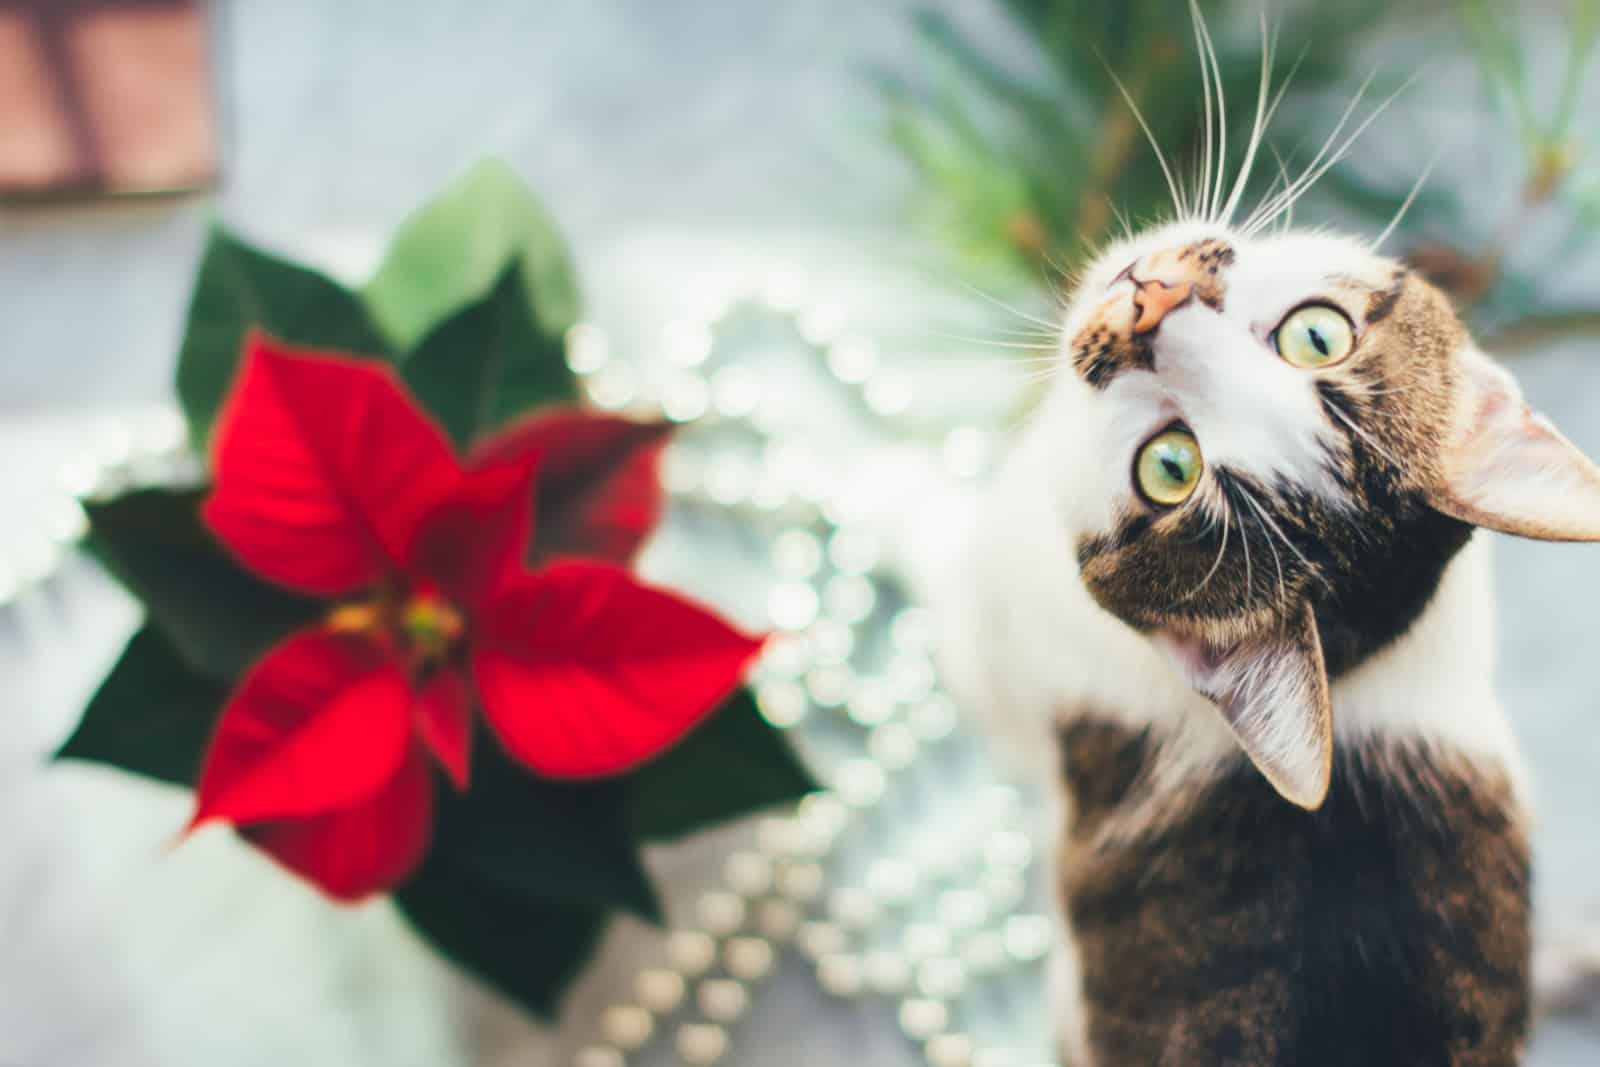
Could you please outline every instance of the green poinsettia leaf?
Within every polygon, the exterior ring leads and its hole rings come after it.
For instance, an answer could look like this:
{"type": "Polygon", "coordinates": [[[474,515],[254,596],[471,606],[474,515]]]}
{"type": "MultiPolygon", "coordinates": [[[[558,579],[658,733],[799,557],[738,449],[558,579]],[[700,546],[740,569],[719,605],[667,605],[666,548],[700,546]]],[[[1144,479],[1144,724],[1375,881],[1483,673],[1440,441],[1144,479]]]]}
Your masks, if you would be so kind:
{"type": "Polygon", "coordinates": [[[766,807],[795,800],[818,787],[785,738],[762,718],[749,691],[742,688],[709,720],[668,753],[637,771],[628,781],[630,814],[635,832],[644,839],[657,840],[674,838],[766,807]]]}
{"type": "Polygon", "coordinates": [[[146,607],[150,624],[159,629],[191,668],[219,681],[231,682],[263,652],[292,630],[319,617],[327,609],[325,604],[284,591],[255,577],[233,559],[202,524],[198,509],[204,491],[149,489],[88,506],[90,548],[146,607]]]}
{"type": "Polygon", "coordinates": [[[196,673],[185,663],[174,644],[156,627],[147,625],[133,635],[114,667],[91,700],[76,730],[57,752],[55,757],[104,763],[170,783],[188,786],[194,781],[213,728],[228,696],[223,683],[196,673]]]}
{"type": "Polygon", "coordinates": [[[393,894],[397,907],[411,926],[438,951],[533,1014],[547,1020],[554,1018],[561,995],[590,959],[604,930],[608,915],[603,911],[584,907],[581,902],[534,899],[479,876],[474,870],[454,864],[436,849],[413,879],[393,894]]]}
{"type": "Polygon", "coordinates": [[[358,297],[324,275],[264,252],[218,226],[213,227],[193,290],[177,374],[178,393],[194,442],[205,442],[223,399],[234,378],[244,338],[251,327],[259,327],[288,343],[337,349],[357,355],[382,355],[389,348],[358,297]]]}
{"type": "Polygon", "coordinates": [[[463,449],[482,433],[516,415],[545,404],[572,403],[578,399],[577,382],[565,362],[561,345],[541,334],[529,312],[520,263],[514,260],[482,299],[463,308],[432,331],[406,358],[402,370],[405,381],[463,449]]]}
{"type": "Polygon", "coordinates": [[[515,173],[503,162],[488,159],[407,220],[396,235],[381,266],[363,293],[368,309],[396,350],[410,349],[438,325],[466,305],[482,299],[501,278],[508,264],[520,263],[527,302],[541,335],[558,347],[579,313],[578,291],[568,251],[549,216],[515,173]]]}
{"type": "Polygon", "coordinates": [[[621,908],[654,922],[660,919],[660,904],[641,862],[629,824],[626,790],[620,781],[558,782],[540,778],[510,760],[488,735],[480,735],[474,751],[471,788],[467,794],[441,794],[431,855],[506,894],[522,899],[530,912],[546,906],[581,907],[603,912],[621,908]]]}

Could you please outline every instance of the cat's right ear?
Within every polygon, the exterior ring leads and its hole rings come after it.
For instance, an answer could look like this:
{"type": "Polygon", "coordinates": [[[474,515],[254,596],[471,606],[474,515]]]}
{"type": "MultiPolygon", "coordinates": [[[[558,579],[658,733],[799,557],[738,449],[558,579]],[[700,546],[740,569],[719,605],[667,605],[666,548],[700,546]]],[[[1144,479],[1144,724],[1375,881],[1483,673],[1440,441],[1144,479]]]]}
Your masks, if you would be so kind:
{"type": "Polygon", "coordinates": [[[1427,490],[1429,505],[1441,512],[1480,527],[1546,541],[1600,541],[1600,469],[1576,448],[1548,420],[1530,410],[1513,378],[1484,354],[1469,348],[1456,355],[1452,421],[1444,437],[1438,478],[1427,490]]]}
{"type": "Polygon", "coordinates": [[[1226,647],[1210,646],[1200,639],[1158,634],[1157,643],[1196,691],[1214,703],[1245,754],[1281,796],[1300,807],[1314,811],[1324,802],[1330,783],[1333,746],[1330,688],[1312,605],[1308,602],[1282,622],[1282,627],[1226,647]]]}

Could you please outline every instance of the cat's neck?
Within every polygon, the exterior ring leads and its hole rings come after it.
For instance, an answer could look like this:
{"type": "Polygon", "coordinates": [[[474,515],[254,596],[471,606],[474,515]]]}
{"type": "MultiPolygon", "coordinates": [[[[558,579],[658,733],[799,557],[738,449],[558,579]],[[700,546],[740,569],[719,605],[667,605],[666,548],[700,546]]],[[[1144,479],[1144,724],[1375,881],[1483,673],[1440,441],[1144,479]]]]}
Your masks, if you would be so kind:
{"type": "Polygon", "coordinates": [[[1478,535],[1446,568],[1435,593],[1414,623],[1400,637],[1340,678],[1334,685],[1336,735],[1355,742],[1376,735],[1443,740],[1474,754],[1508,752],[1512,742],[1509,726],[1493,693],[1494,629],[1489,539],[1478,535]]]}

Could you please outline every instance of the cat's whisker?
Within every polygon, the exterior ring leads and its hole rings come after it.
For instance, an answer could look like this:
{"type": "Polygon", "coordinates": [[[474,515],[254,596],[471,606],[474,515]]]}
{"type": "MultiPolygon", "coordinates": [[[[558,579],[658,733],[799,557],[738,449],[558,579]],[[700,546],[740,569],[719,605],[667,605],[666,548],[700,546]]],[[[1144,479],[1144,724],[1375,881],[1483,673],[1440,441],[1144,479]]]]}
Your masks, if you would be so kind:
{"type": "Polygon", "coordinates": [[[1277,174],[1269,184],[1263,196],[1269,198],[1274,195],[1280,190],[1280,186],[1285,189],[1291,184],[1286,162],[1276,146],[1268,145],[1277,166],[1277,174]]]}
{"type": "Polygon", "coordinates": [[[1372,113],[1349,134],[1329,158],[1314,170],[1308,167],[1308,171],[1297,184],[1296,189],[1287,204],[1291,205],[1313,186],[1331,168],[1341,162],[1355,142],[1420,76],[1420,71],[1413,74],[1377,106],[1372,113]]]}
{"type": "Polygon", "coordinates": [[[1058,280],[1067,280],[1067,273],[1053,259],[1049,250],[1045,249],[1043,253],[1044,264],[1039,267],[1040,276],[1048,289],[1058,308],[1064,308],[1068,305],[1069,301],[1058,280]],[[1057,277],[1052,277],[1052,270],[1057,277]]]}
{"type": "Polygon", "coordinates": [[[1027,374],[1034,375],[1044,372],[1052,373],[1060,366],[1060,360],[1052,358],[1033,361],[1014,361],[1014,363],[1023,363],[1028,366],[1027,374]]]}
{"type": "MultiPolygon", "coordinates": [[[[1271,201],[1281,192],[1287,192],[1294,182],[1289,175],[1286,161],[1275,145],[1268,145],[1278,165],[1279,176],[1268,188],[1256,210],[1252,212],[1242,228],[1247,230],[1261,210],[1261,206],[1271,201]],[[1277,189],[1279,179],[1284,187],[1281,191],[1277,189]]],[[[1310,49],[1308,45],[1303,48],[1278,88],[1263,120],[1263,131],[1270,124],[1310,49]]],[[[1285,216],[1288,221],[1292,223],[1294,205],[1290,204],[1285,216]]]]}
{"type": "MultiPolygon", "coordinates": [[[[1069,289],[1075,280],[1074,271],[1064,264],[1057,261],[1053,252],[1048,248],[1044,248],[1041,253],[1045,263],[1054,270],[1060,282],[1066,283],[1069,289]]],[[[1059,298],[1062,294],[1053,283],[1052,288],[1059,298]]]]}
{"type": "MultiPolygon", "coordinates": [[[[1280,177],[1286,191],[1292,184],[1292,180],[1289,175],[1286,161],[1274,146],[1272,150],[1278,166],[1280,177]]],[[[1290,204],[1284,214],[1284,230],[1292,226],[1294,214],[1294,205],[1290,204]]],[[[1277,187],[1275,180],[1273,188],[1277,187]]]]}
{"type": "MultiPolygon", "coordinates": [[[[1271,125],[1272,120],[1283,101],[1292,83],[1310,50],[1311,46],[1308,42],[1301,50],[1276,91],[1263,121],[1263,129],[1271,125]]],[[[1274,35],[1274,52],[1276,52],[1276,29],[1274,35]]]]}
{"type": "Polygon", "coordinates": [[[1156,138],[1138,105],[1120,78],[1102,55],[1101,61],[1113,83],[1118,90],[1144,134],[1154,154],[1162,172],[1175,207],[1180,217],[1189,217],[1190,207],[1156,138]]]}
{"type": "Polygon", "coordinates": [[[1335,403],[1330,401],[1325,406],[1354,434],[1358,436],[1377,455],[1395,469],[1404,470],[1405,466],[1390,452],[1380,444],[1374,437],[1361,427],[1335,403]]]}
{"type": "Polygon", "coordinates": [[[1015,307],[984,291],[976,286],[966,282],[960,282],[962,287],[987,302],[1027,322],[1053,332],[1058,329],[1058,324],[1031,314],[1015,307]]]}
{"type": "Polygon", "coordinates": [[[934,331],[932,335],[944,340],[993,348],[1039,352],[1054,351],[1054,343],[1042,341],[1030,342],[1000,340],[950,334],[934,331]]]}
{"type": "Polygon", "coordinates": [[[1336,403],[1330,401],[1326,403],[1326,409],[1336,417],[1351,433],[1360,438],[1363,443],[1374,450],[1379,457],[1394,466],[1399,466],[1396,458],[1386,450],[1369,434],[1355,422],[1353,418],[1336,403]]]}
{"type": "MultiPolygon", "coordinates": [[[[1119,213],[1123,227],[1123,235],[1125,240],[1132,241],[1135,235],[1135,228],[1132,219],[1119,209],[1119,213]]],[[[1175,205],[1174,210],[1178,210],[1175,205]]]]}
{"type": "Polygon", "coordinates": [[[1113,218],[1119,229],[1123,240],[1133,241],[1135,230],[1131,219],[1121,206],[1117,204],[1108,197],[1108,202],[1113,218]]]}
{"type": "Polygon", "coordinates": [[[1296,181],[1275,197],[1264,200],[1246,221],[1241,230],[1248,234],[1254,233],[1282,213],[1284,202],[1292,203],[1292,194],[1323,159],[1334,145],[1354,114],[1378,74],[1375,69],[1364,79],[1319,150],[1296,181]]]}
{"type": "Polygon", "coordinates": [[[1028,357],[1018,356],[996,356],[984,355],[956,356],[935,354],[927,357],[922,366],[932,366],[936,368],[994,368],[998,365],[1012,367],[1024,367],[1057,363],[1061,357],[1055,354],[1028,357]]]}
{"type": "Polygon", "coordinates": [[[1182,543],[1188,545],[1198,544],[1208,538],[1215,532],[1217,525],[1216,517],[1207,509],[1201,508],[1201,514],[1205,522],[1203,526],[1195,536],[1183,540],[1182,543]]]}
{"type": "Polygon", "coordinates": [[[1369,246],[1370,250],[1375,254],[1398,227],[1424,186],[1445,151],[1442,146],[1432,157],[1420,174],[1405,198],[1388,224],[1369,246]]]}
{"type": "Polygon", "coordinates": [[[1057,367],[1041,365],[1027,368],[1014,368],[1008,362],[997,367],[992,357],[986,364],[959,364],[923,369],[924,380],[944,388],[958,389],[967,387],[1002,388],[1007,391],[1023,391],[1041,382],[1049,381],[1057,372],[1057,367]]]}
{"type": "Polygon", "coordinates": [[[1202,79],[1206,77],[1205,68],[1209,65],[1216,96],[1216,119],[1218,146],[1214,172],[1210,176],[1206,217],[1207,221],[1220,221],[1220,210],[1227,168],[1227,108],[1220,64],[1212,37],[1197,0],[1190,0],[1191,11],[1202,45],[1202,79]]]}
{"type": "MultiPolygon", "coordinates": [[[[1021,332],[997,331],[993,340],[1003,341],[1017,346],[1056,350],[1061,340],[1060,336],[1050,336],[1021,332]]],[[[985,337],[984,341],[990,340],[985,337]]]]}
{"type": "Polygon", "coordinates": [[[1222,210],[1221,221],[1226,224],[1230,223],[1247,184],[1263,137],[1267,103],[1269,98],[1272,61],[1275,44],[1275,34],[1269,35],[1265,9],[1260,12],[1260,26],[1263,44],[1260,77],[1257,102],[1250,138],[1247,144],[1244,158],[1237,174],[1228,199],[1222,210]]]}
{"type": "MultiPolygon", "coordinates": [[[[1181,598],[1178,603],[1184,603],[1203,592],[1220,568],[1225,556],[1228,544],[1231,524],[1231,510],[1224,494],[1218,493],[1223,507],[1222,539],[1214,562],[1197,587],[1181,598]]],[[[1214,519],[1211,528],[1215,527],[1214,519]]]]}
{"type": "MultiPolygon", "coordinates": [[[[1057,338],[1061,332],[1061,324],[1057,322],[1048,327],[1025,323],[999,327],[996,331],[1014,335],[1039,336],[1057,338]]],[[[986,330],[992,328],[985,325],[986,330]]]]}
{"type": "Polygon", "coordinates": [[[1197,191],[1199,218],[1210,220],[1213,214],[1210,196],[1211,182],[1214,164],[1214,118],[1211,81],[1208,66],[1205,40],[1204,20],[1197,0],[1190,0],[1191,19],[1199,59],[1203,98],[1203,146],[1197,191]]]}
{"type": "Polygon", "coordinates": [[[1265,539],[1273,558],[1276,571],[1278,590],[1278,603],[1281,611],[1287,609],[1289,602],[1286,582],[1279,553],[1270,532],[1277,529],[1260,504],[1249,491],[1241,486],[1241,492],[1246,503],[1250,506],[1269,533],[1265,539]]]}
{"type": "MultiPolygon", "coordinates": [[[[1292,186],[1293,182],[1288,173],[1288,165],[1276,145],[1267,144],[1276,160],[1279,174],[1264,193],[1256,208],[1241,226],[1241,230],[1249,227],[1261,212],[1264,206],[1292,186]],[[1280,179],[1283,186],[1282,190],[1277,189],[1280,179]]],[[[1274,94],[1263,121],[1263,130],[1269,126],[1286,96],[1310,49],[1309,43],[1300,52],[1274,94]]]]}
{"type": "Polygon", "coordinates": [[[1058,371],[1058,359],[1027,360],[1000,356],[991,356],[966,359],[936,359],[931,365],[924,363],[919,376],[931,383],[938,383],[941,388],[961,388],[967,385],[991,387],[1000,379],[1006,389],[1019,392],[1039,383],[1050,380],[1058,371]]]}
{"type": "MultiPolygon", "coordinates": [[[[1245,557],[1246,573],[1246,580],[1245,587],[1247,594],[1253,590],[1253,567],[1250,548],[1249,530],[1247,525],[1242,519],[1239,523],[1240,537],[1245,557]]],[[[1230,481],[1224,484],[1224,495],[1231,499],[1235,485],[1230,481]]],[[[1230,499],[1230,513],[1232,510],[1232,504],[1230,499]]]]}
{"type": "Polygon", "coordinates": [[[1326,588],[1331,591],[1332,587],[1320,569],[1314,566],[1305,554],[1293,542],[1271,515],[1270,509],[1266,509],[1256,501],[1258,513],[1262,520],[1284,545],[1300,562],[1307,572],[1326,588]]]}
{"type": "Polygon", "coordinates": [[[1205,181],[1204,172],[1204,162],[1200,156],[1196,155],[1193,160],[1190,169],[1190,176],[1193,188],[1197,190],[1203,187],[1205,181]]]}

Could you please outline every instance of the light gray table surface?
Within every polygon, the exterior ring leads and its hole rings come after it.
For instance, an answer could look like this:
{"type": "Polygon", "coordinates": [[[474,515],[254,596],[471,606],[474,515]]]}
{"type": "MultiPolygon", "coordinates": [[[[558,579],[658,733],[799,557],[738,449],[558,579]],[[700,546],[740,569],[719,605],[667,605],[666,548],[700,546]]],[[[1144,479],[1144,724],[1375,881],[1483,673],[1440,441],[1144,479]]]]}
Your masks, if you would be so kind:
{"type": "MultiPolygon", "coordinates": [[[[212,211],[256,239],[354,278],[372,264],[384,235],[416,204],[483,154],[502,155],[542,193],[573,244],[592,316],[639,353],[694,287],[788,263],[914,358],[907,321],[949,290],[925,265],[938,259],[907,227],[909,177],[882,145],[863,65],[918,63],[907,21],[912,0],[774,0],[758,4],[692,0],[477,0],[469,5],[400,0],[238,0],[226,6],[219,83],[228,115],[227,179],[215,200],[0,213],[0,446],[0,502],[17,515],[35,505],[58,460],[92,434],[97,413],[166,402],[192,268],[212,211]]],[[[72,562],[45,591],[0,614],[0,681],[9,728],[0,732],[0,1063],[34,1067],[558,1065],[619,987],[645,934],[622,930],[575,994],[563,1032],[540,1032],[469,988],[403,932],[386,905],[335,910],[287,879],[263,878],[264,862],[219,833],[168,850],[186,805],[182,795],[92,767],[41,769],[38,757],[58,741],[136,620],[136,608],[88,564],[72,562]]],[[[1538,902],[1553,928],[1600,916],[1600,706],[1592,650],[1600,561],[1591,549],[1504,543],[1499,556],[1504,692],[1528,748],[1541,796],[1538,902]]],[[[753,1067],[814,1063],[917,1064],[885,1004],[830,1001],[791,959],[739,1029],[736,1063],[753,1067]]],[[[1531,395],[1591,454],[1600,455],[1600,359],[1576,344],[1524,360],[1519,370],[1531,395]]],[[[684,908],[723,849],[711,839],[651,857],[668,886],[669,910],[684,908]]],[[[1566,1022],[1542,1031],[1533,1061],[1539,1067],[1600,1063],[1600,1035],[1566,1022]]],[[[938,4],[1003,43],[1006,33],[983,3],[938,4]]]]}

